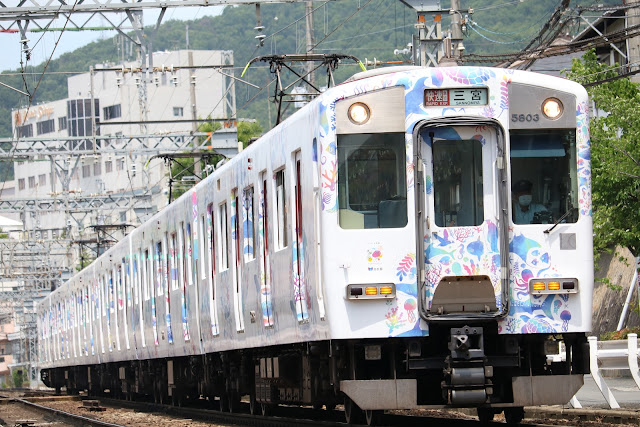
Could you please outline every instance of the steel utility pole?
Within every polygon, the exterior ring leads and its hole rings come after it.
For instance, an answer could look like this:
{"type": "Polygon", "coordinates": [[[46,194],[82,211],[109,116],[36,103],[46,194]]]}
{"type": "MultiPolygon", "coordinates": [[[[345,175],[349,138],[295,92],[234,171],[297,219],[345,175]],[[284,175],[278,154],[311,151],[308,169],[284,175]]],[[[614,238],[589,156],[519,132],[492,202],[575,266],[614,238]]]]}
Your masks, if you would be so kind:
{"type": "MultiPolygon", "coordinates": [[[[314,34],[313,11],[313,1],[309,1],[305,3],[306,27],[306,50],[307,54],[313,53],[314,43],[315,45],[314,34]]],[[[315,86],[315,73],[313,72],[314,64],[310,62],[307,65],[307,78],[311,85],[315,86]]]]}
{"type": "Polygon", "coordinates": [[[455,65],[454,61],[461,56],[464,49],[462,28],[464,20],[460,6],[460,0],[451,0],[451,6],[449,10],[441,8],[441,0],[399,0],[404,4],[414,9],[418,16],[416,27],[419,33],[413,41],[413,60],[415,64],[432,67],[447,65],[455,65]],[[443,13],[448,13],[451,17],[450,36],[445,39],[443,35],[441,22],[443,13]]]}

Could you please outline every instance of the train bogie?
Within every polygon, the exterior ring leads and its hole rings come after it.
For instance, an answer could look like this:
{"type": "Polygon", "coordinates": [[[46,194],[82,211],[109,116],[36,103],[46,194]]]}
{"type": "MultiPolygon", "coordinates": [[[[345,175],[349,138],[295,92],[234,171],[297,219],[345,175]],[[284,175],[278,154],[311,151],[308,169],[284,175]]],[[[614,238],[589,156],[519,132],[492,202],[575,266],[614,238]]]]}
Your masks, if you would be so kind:
{"type": "Polygon", "coordinates": [[[145,395],[179,404],[187,398],[207,397],[225,410],[234,410],[241,396],[249,395],[252,411],[267,411],[276,404],[300,404],[331,408],[343,402],[348,416],[357,419],[361,409],[369,422],[380,410],[443,406],[478,406],[484,418],[503,408],[516,420],[523,405],[567,402],[580,386],[588,364],[585,334],[590,329],[593,271],[586,91],[575,83],[531,73],[475,67],[429,69],[415,68],[360,76],[331,89],[279,125],[137,229],[39,305],[40,353],[47,384],[51,386],[145,395]],[[548,362],[545,349],[560,340],[566,345],[567,362],[548,362]]]}

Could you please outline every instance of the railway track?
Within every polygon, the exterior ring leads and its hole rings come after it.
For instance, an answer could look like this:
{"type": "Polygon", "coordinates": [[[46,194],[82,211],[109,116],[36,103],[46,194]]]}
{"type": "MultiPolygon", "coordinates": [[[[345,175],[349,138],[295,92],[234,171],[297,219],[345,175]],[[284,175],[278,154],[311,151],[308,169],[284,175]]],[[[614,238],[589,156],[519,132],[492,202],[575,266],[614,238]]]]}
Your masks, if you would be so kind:
{"type": "MultiPolygon", "coordinates": [[[[275,408],[271,416],[259,416],[249,414],[249,403],[242,402],[237,413],[222,412],[205,408],[206,402],[201,400],[182,407],[144,402],[126,401],[112,398],[98,397],[99,402],[111,410],[125,409],[148,415],[146,424],[126,422],[126,426],[153,425],[152,414],[162,414],[165,418],[173,419],[172,423],[183,425],[185,420],[198,421],[202,424],[271,427],[309,426],[334,427],[345,427],[343,411],[339,410],[330,411],[316,410],[310,408],[290,407],[283,406],[275,408]]],[[[506,425],[500,421],[483,424],[474,419],[466,418],[461,414],[443,412],[433,415],[428,411],[423,415],[407,415],[392,413],[380,415],[377,425],[410,427],[417,426],[477,427],[487,425],[506,425]]],[[[7,397],[14,403],[19,404],[45,415],[47,419],[54,419],[62,421],[67,425],[120,427],[122,425],[88,416],[80,415],[48,406],[49,402],[38,404],[17,397],[7,397]]],[[[540,421],[521,423],[522,427],[540,427],[552,425],[540,421]]],[[[591,423],[579,424],[587,426],[591,423]]],[[[558,425],[558,419],[554,425],[558,425]]]]}
{"type": "MultiPolygon", "coordinates": [[[[21,398],[5,396],[0,396],[0,398],[5,398],[10,400],[10,404],[14,403],[17,404],[22,405],[34,412],[38,412],[48,418],[52,418],[61,420],[67,425],[74,425],[86,427],[126,427],[122,425],[105,422],[100,420],[68,412],[42,405],[31,402],[21,398]]],[[[32,424],[25,419],[23,423],[16,423],[16,425],[28,425],[32,424]]]]}
{"type": "MultiPolygon", "coordinates": [[[[275,408],[270,416],[249,415],[249,403],[242,402],[237,413],[230,413],[199,407],[196,402],[191,406],[182,406],[182,407],[144,402],[136,402],[107,398],[98,398],[102,403],[110,407],[119,407],[148,412],[160,412],[173,416],[216,423],[246,426],[269,427],[313,426],[332,427],[345,427],[344,414],[342,410],[326,411],[307,408],[282,406],[275,408]]],[[[436,426],[459,427],[475,427],[489,425],[505,425],[504,422],[481,423],[476,419],[469,419],[438,416],[402,415],[390,413],[391,414],[381,414],[377,420],[377,425],[385,426],[422,427],[436,426]]],[[[547,424],[521,423],[522,427],[541,427],[548,426],[547,424]]]]}

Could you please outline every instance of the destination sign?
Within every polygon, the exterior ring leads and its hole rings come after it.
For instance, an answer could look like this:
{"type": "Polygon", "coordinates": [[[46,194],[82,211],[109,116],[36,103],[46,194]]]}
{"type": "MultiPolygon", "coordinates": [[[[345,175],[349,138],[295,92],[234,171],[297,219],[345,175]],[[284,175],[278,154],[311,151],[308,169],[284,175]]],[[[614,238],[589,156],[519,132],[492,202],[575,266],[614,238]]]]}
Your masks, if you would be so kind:
{"type": "Polygon", "coordinates": [[[488,101],[488,92],[487,88],[463,88],[459,89],[424,89],[424,104],[426,107],[435,106],[464,106],[487,105],[488,101]]]}

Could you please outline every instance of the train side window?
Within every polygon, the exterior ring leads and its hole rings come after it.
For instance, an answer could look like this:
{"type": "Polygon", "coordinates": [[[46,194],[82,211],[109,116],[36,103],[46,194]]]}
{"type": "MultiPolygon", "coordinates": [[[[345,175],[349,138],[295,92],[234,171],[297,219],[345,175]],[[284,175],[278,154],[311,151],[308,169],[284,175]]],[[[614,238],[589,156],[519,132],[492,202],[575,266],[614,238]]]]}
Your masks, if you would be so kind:
{"type": "Polygon", "coordinates": [[[177,244],[176,243],[177,239],[177,235],[174,231],[171,235],[169,243],[170,245],[170,272],[171,290],[174,291],[178,288],[178,258],[179,260],[177,244]]]}
{"type": "Polygon", "coordinates": [[[164,255],[164,248],[162,242],[158,241],[156,244],[157,273],[157,289],[156,296],[163,296],[164,292],[163,287],[163,283],[164,271],[163,264],[165,260],[164,255]]]}
{"type": "Polygon", "coordinates": [[[268,186],[266,176],[266,172],[262,172],[262,197],[261,216],[262,216],[260,225],[263,233],[261,237],[263,242],[262,248],[263,254],[263,272],[261,273],[265,275],[265,281],[268,273],[268,266],[267,262],[269,250],[269,232],[268,228],[269,218],[268,193],[268,186]]]}
{"type": "Polygon", "coordinates": [[[255,221],[254,214],[254,187],[248,187],[243,192],[243,244],[244,262],[252,261],[255,257],[254,241],[255,243],[255,230],[254,225],[255,221]]]}
{"type": "Polygon", "coordinates": [[[338,190],[339,224],[344,229],[391,228],[401,228],[407,225],[406,157],[404,133],[388,133],[386,134],[361,134],[339,135],[337,143],[338,170],[333,172],[333,180],[337,172],[338,190]]]}
{"type": "Polygon", "coordinates": [[[515,224],[536,224],[552,223],[560,219],[567,223],[575,223],[578,219],[578,189],[576,140],[575,129],[569,130],[511,130],[510,136],[511,189],[512,193],[512,217],[515,224]]]}
{"type": "Polygon", "coordinates": [[[115,298],[116,300],[114,288],[115,284],[114,282],[115,278],[115,273],[112,271],[109,277],[109,312],[111,313],[115,313],[115,298]]]}
{"type": "Polygon", "coordinates": [[[186,227],[186,250],[185,257],[187,261],[186,268],[187,284],[188,282],[189,286],[193,285],[193,258],[192,233],[191,224],[187,222],[186,227]]]}
{"type": "Polygon", "coordinates": [[[470,140],[437,140],[432,143],[433,163],[433,185],[435,213],[434,217],[436,225],[440,227],[471,226],[481,225],[484,220],[482,152],[482,141],[472,139],[470,140]]]}
{"type": "Polygon", "coordinates": [[[132,275],[133,279],[132,283],[133,289],[133,294],[134,306],[138,306],[140,298],[139,287],[138,288],[139,279],[138,262],[139,254],[140,253],[136,252],[132,259],[132,275]]]}
{"type": "Polygon", "coordinates": [[[184,248],[185,247],[184,226],[184,222],[180,222],[178,240],[178,279],[177,288],[181,290],[186,282],[186,252],[184,248]]]}
{"type": "Polygon", "coordinates": [[[117,270],[115,281],[116,283],[116,290],[117,306],[119,311],[123,311],[123,288],[124,284],[122,280],[123,275],[122,270],[122,265],[118,265],[117,270]]]}
{"type": "Polygon", "coordinates": [[[145,250],[143,254],[142,262],[141,263],[142,273],[143,295],[144,301],[149,301],[150,297],[149,292],[149,281],[148,277],[149,273],[147,268],[149,260],[149,251],[145,250]]]}
{"type": "Polygon", "coordinates": [[[228,241],[228,233],[227,229],[228,217],[226,203],[224,203],[219,206],[219,243],[220,252],[219,256],[220,264],[220,269],[224,270],[228,269],[228,252],[229,248],[228,241]]]}
{"type": "Polygon", "coordinates": [[[169,244],[168,241],[170,236],[165,231],[162,243],[162,247],[164,250],[161,257],[162,259],[162,288],[166,294],[165,302],[165,306],[167,337],[169,344],[173,344],[173,339],[171,319],[171,308],[169,284],[169,264],[170,260],[168,248],[169,244]]]}
{"type": "Polygon", "coordinates": [[[287,209],[285,185],[285,170],[283,169],[278,171],[274,174],[275,180],[276,211],[276,216],[277,226],[275,227],[276,233],[276,247],[279,251],[287,246],[287,237],[286,233],[287,227],[287,209]]]}
{"type": "Polygon", "coordinates": [[[102,313],[102,317],[106,317],[108,310],[108,294],[107,289],[108,291],[107,283],[108,283],[106,274],[104,274],[99,284],[100,289],[101,309],[102,313]]]}
{"type": "Polygon", "coordinates": [[[127,307],[132,307],[133,299],[133,288],[132,273],[132,269],[131,260],[127,259],[125,263],[126,281],[126,289],[127,307]]]}
{"type": "Polygon", "coordinates": [[[199,230],[198,230],[200,238],[198,239],[199,243],[198,254],[201,262],[200,267],[201,279],[207,279],[207,266],[206,259],[207,259],[205,250],[206,244],[206,240],[207,240],[205,232],[205,216],[201,215],[199,227],[199,230]]]}
{"type": "Polygon", "coordinates": [[[211,281],[211,292],[212,300],[215,300],[215,288],[213,279],[216,273],[215,243],[215,228],[213,216],[213,204],[209,204],[207,208],[207,221],[208,231],[207,235],[208,239],[208,256],[210,260],[210,268],[212,280],[211,281]]]}

